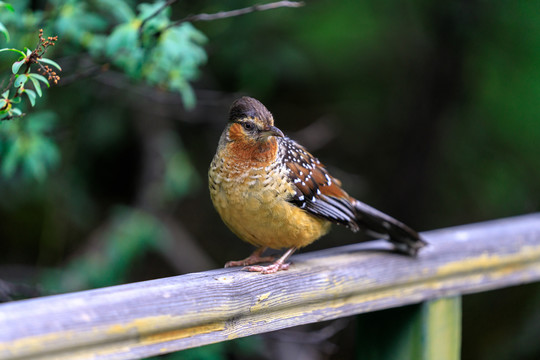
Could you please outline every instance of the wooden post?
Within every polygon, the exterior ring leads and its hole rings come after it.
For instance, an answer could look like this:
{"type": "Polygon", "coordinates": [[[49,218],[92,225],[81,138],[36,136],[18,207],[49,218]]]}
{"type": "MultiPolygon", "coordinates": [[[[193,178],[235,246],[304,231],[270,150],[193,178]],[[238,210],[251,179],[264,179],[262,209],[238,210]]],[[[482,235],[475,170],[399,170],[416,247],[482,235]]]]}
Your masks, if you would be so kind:
{"type": "Polygon", "coordinates": [[[365,314],[358,316],[358,360],[400,360],[405,359],[428,360],[459,360],[461,344],[461,297],[457,297],[436,299],[413,305],[365,314]]]}
{"type": "Polygon", "coordinates": [[[443,298],[429,301],[422,304],[422,315],[423,355],[422,359],[459,360],[461,348],[461,297],[458,296],[450,298],[443,298]]]}

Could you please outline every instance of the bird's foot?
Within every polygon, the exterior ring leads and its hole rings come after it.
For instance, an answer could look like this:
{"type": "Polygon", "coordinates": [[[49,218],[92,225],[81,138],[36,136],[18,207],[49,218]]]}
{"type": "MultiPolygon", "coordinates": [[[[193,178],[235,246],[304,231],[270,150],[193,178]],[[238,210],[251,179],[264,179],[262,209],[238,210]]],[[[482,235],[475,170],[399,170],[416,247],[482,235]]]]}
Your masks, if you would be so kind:
{"type": "Polygon", "coordinates": [[[232,267],[243,266],[247,266],[260,263],[268,262],[272,262],[276,259],[272,256],[267,256],[263,257],[256,253],[253,253],[253,254],[246,258],[242,260],[236,261],[230,261],[225,264],[225,268],[232,267]]]}
{"type": "Polygon", "coordinates": [[[276,262],[270,265],[266,266],[257,265],[244,267],[242,270],[247,270],[251,272],[259,272],[263,274],[270,274],[275,273],[281,270],[288,270],[290,265],[290,263],[285,263],[277,261],[276,262]]]}

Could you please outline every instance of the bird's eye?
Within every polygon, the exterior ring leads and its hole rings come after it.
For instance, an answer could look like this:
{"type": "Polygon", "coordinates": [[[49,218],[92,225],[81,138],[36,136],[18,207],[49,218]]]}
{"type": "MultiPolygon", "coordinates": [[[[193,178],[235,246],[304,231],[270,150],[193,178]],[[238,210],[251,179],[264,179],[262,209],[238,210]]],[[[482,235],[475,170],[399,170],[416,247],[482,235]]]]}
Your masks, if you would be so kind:
{"type": "Polygon", "coordinates": [[[244,129],[249,131],[253,129],[254,128],[254,124],[250,122],[243,122],[242,124],[244,128],[244,129]]]}

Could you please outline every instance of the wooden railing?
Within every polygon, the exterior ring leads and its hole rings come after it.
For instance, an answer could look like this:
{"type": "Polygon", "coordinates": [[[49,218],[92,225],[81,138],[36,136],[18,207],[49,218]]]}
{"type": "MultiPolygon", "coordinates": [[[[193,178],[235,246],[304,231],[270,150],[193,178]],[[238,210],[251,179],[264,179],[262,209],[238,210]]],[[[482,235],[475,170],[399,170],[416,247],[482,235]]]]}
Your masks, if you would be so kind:
{"type": "Polygon", "coordinates": [[[461,295],[540,280],[540,213],[422,233],[430,244],[416,259],[384,251],[390,247],[381,240],[298,255],[292,258],[293,264],[289,270],[270,275],[245,272],[236,268],[216,270],[105,288],[0,304],[0,359],[121,359],[140,358],[304,324],[422,302],[419,313],[423,337],[418,359],[458,359],[460,350],[461,295]]]}

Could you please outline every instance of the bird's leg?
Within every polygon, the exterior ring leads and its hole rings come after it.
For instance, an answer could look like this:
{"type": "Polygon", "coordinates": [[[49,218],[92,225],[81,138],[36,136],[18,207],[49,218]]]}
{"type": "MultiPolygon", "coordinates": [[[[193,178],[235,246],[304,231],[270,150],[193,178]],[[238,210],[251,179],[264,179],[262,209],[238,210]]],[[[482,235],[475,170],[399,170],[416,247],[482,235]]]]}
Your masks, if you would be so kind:
{"type": "Polygon", "coordinates": [[[275,258],[273,256],[269,256],[263,257],[261,256],[263,252],[268,248],[266,247],[261,247],[257,249],[250,255],[250,256],[242,260],[236,261],[230,261],[225,264],[225,268],[231,267],[242,266],[247,266],[259,263],[266,262],[270,262],[274,261],[275,258]]]}
{"type": "Polygon", "coordinates": [[[288,270],[290,263],[286,263],[289,257],[293,254],[297,247],[292,247],[286,251],[280,258],[270,265],[266,266],[257,265],[244,267],[243,270],[247,270],[253,272],[259,272],[263,274],[269,274],[274,273],[281,270],[288,270]]]}

